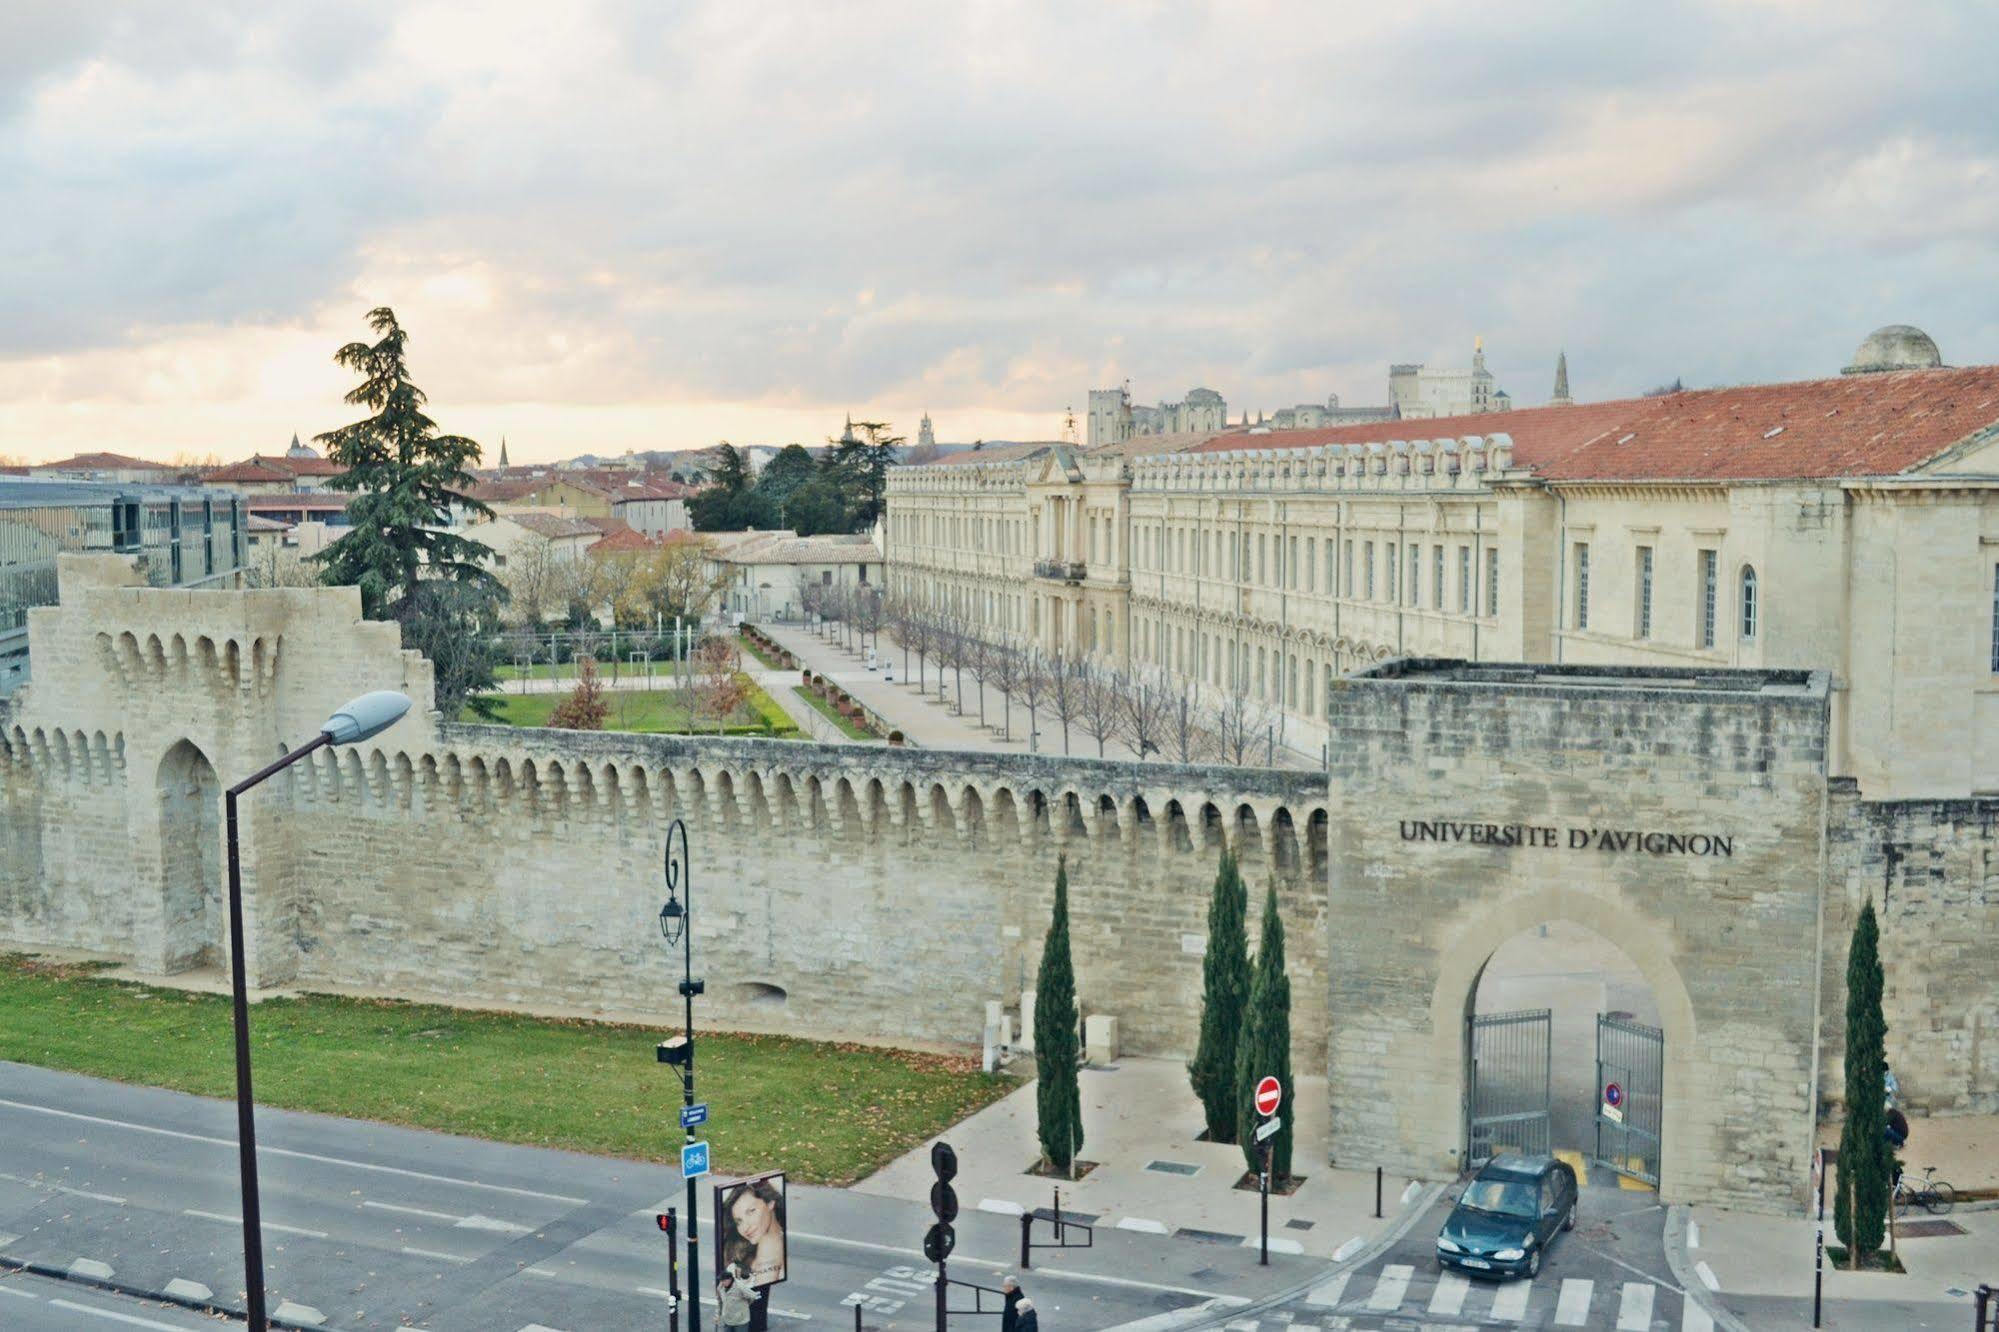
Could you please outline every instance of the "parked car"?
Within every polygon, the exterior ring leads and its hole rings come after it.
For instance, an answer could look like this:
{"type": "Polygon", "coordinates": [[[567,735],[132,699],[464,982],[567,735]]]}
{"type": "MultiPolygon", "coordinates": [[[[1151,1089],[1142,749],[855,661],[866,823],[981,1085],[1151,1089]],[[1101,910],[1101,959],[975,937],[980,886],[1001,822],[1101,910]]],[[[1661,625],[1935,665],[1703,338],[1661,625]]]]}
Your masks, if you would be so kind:
{"type": "Polygon", "coordinates": [[[1492,1159],[1468,1184],[1437,1238],[1437,1254],[1440,1266],[1480,1275],[1535,1277],[1541,1269],[1543,1256],[1557,1231],[1574,1227],[1578,1194],[1576,1175],[1569,1165],[1550,1156],[1505,1155],[1492,1159]]]}

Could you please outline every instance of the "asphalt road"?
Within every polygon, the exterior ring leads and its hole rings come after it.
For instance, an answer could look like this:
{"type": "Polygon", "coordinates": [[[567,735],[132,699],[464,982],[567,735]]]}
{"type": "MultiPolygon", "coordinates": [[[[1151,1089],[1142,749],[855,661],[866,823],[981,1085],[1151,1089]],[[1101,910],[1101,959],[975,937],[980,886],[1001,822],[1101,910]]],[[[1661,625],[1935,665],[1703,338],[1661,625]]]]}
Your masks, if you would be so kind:
{"type": "MultiPolygon", "coordinates": [[[[684,1181],[670,1168],[266,1109],[258,1117],[267,1277],[273,1314],[342,1330],[415,1326],[445,1332],[664,1328],[667,1253],[653,1213],[685,1202],[684,1181]]],[[[218,1303],[241,1309],[242,1264],[233,1106],[220,1102],[0,1062],[0,1260],[67,1270],[80,1259],[109,1269],[119,1286],[156,1293],[177,1280],[211,1288],[218,1303]]],[[[838,1190],[795,1186],[789,1191],[790,1278],[772,1298],[772,1327],[853,1326],[855,1305],[869,1330],[929,1327],[933,1273],[918,1249],[930,1217],[925,1207],[838,1190]]],[[[1266,1270],[1249,1250],[1100,1229],[1093,1248],[1040,1253],[1025,1280],[1049,1328],[1104,1328],[1214,1301],[1245,1301],[1303,1282],[1324,1264],[1275,1254],[1266,1270]]],[[[100,1305],[166,1328],[213,1326],[213,1320],[17,1273],[2,1282],[0,1327],[116,1327],[118,1320],[67,1306],[100,1305]]],[[[990,1286],[1017,1267],[1018,1220],[971,1211],[961,1217],[951,1275],[990,1286]]]]}

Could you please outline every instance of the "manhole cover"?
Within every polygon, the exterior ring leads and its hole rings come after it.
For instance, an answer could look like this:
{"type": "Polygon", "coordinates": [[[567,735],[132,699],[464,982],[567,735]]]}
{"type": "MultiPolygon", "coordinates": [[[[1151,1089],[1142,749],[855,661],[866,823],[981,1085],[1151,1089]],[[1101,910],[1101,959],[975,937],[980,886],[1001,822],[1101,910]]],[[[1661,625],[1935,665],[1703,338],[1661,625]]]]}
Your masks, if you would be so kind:
{"type": "Polygon", "coordinates": [[[1303,1231],[1312,1229],[1315,1223],[1310,1220],[1299,1218],[1293,1218],[1286,1221],[1285,1226],[1289,1229],[1303,1231]]]}
{"type": "Polygon", "coordinates": [[[1164,1160],[1155,1160],[1148,1163],[1145,1168],[1150,1171],[1185,1176],[1192,1176],[1197,1174],[1200,1168],[1198,1165],[1164,1160]]]}
{"type": "Polygon", "coordinates": [[[1964,1235],[1968,1232],[1952,1221],[1937,1219],[1897,1222],[1896,1235],[1900,1238],[1934,1238],[1964,1235]]]}

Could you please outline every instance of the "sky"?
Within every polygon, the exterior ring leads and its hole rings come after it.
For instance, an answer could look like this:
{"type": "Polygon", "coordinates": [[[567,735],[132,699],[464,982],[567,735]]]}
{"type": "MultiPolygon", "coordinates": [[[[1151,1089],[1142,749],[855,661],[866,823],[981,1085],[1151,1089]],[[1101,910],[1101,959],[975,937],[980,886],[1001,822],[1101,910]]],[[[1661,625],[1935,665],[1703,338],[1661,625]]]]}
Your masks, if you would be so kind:
{"type": "Polygon", "coordinates": [[[161,459],[271,451],[354,418],[333,353],[387,304],[409,329],[411,368],[441,426],[522,462],[635,449],[824,440],[849,412],[911,435],[927,410],[941,440],[1055,437],[1092,388],[1129,382],[1140,403],[1215,387],[1236,415],[1308,401],[1384,402],[1389,361],[1466,364],[1475,335],[1518,406],[1545,401],[1563,348],[1578,399],[1624,397],[1677,377],[1694,386],[1835,374],[1870,328],[1897,321],[1923,326],[1955,365],[1999,360],[1999,30],[1981,4],[1742,0],[1711,4],[1153,3],[568,0],[550,3],[10,0],[0,17],[0,455],[36,461],[99,448],[161,459]]]}

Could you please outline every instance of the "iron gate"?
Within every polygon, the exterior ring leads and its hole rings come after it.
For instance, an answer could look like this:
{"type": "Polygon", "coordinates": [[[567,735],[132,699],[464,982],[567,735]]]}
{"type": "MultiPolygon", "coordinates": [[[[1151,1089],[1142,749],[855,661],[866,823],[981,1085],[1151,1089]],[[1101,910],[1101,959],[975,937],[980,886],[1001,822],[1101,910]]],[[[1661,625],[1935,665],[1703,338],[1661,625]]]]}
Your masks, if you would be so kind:
{"type": "Polygon", "coordinates": [[[1663,1031],[1617,1016],[1599,1014],[1597,1034],[1598,1095],[1595,1158],[1612,1171],[1658,1187],[1660,1175],[1663,1063],[1663,1031]]]}
{"type": "Polygon", "coordinates": [[[1500,1153],[1547,1154],[1550,1150],[1550,1009],[1542,1009],[1470,1016],[1467,1023],[1466,1168],[1476,1168],[1500,1153]]]}

